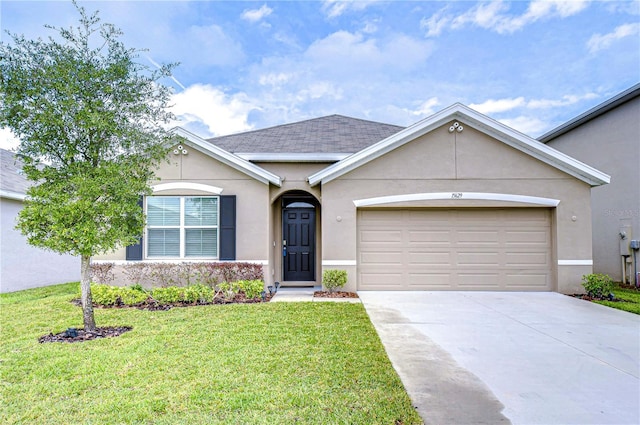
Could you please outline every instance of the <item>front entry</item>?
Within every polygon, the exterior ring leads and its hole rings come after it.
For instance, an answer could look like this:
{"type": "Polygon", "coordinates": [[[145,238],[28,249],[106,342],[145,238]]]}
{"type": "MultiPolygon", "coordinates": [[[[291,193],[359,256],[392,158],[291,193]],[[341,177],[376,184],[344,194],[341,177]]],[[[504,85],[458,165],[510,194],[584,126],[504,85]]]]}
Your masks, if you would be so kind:
{"type": "Polygon", "coordinates": [[[284,281],[315,281],[315,209],[312,205],[301,202],[294,203],[283,209],[283,257],[284,281]],[[296,204],[305,206],[298,207],[296,204]]]}

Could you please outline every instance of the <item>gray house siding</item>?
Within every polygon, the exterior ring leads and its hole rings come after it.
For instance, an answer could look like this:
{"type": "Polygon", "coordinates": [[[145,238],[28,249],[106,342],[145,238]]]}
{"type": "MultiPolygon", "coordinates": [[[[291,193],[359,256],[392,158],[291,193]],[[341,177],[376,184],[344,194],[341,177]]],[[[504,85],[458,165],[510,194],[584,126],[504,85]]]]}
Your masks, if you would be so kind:
{"type": "MultiPolygon", "coordinates": [[[[565,125],[541,137],[541,141],[610,175],[612,183],[592,189],[593,254],[594,262],[593,268],[595,273],[605,273],[618,281],[622,280],[622,271],[621,240],[619,234],[621,228],[630,229],[628,239],[640,239],[640,84],[623,93],[575,119],[573,125],[565,125]]],[[[630,263],[627,268],[627,272],[633,272],[633,267],[630,263]]]]}
{"type": "Polygon", "coordinates": [[[22,207],[24,195],[30,184],[20,172],[22,165],[12,152],[0,148],[0,293],[8,292],[80,280],[80,259],[67,255],[61,255],[34,247],[28,244],[26,239],[20,232],[15,229],[15,220],[22,207]]]}

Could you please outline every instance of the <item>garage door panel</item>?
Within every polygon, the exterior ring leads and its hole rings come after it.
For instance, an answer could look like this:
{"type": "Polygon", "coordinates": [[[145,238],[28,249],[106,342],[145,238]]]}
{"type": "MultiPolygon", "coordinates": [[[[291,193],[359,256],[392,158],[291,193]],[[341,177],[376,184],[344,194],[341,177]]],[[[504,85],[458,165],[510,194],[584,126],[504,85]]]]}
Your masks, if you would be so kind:
{"type": "Polygon", "coordinates": [[[443,266],[447,266],[451,263],[451,259],[452,255],[450,252],[417,252],[413,251],[408,253],[408,260],[407,262],[409,265],[414,264],[436,266],[440,265],[443,266]]]}
{"type": "Polygon", "coordinates": [[[449,283],[451,279],[451,275],[447,271],[442,273],[408,273],[406,282],[407,282],[409,290],[442,290],[449,289],[449,283]]]}
{"type": "Polygon", "coordinates": [[[444,245],[446,246],[451,242],[452,232],[448,231],[440,230],[408,230],[408,241],[415,244],[426,244],[430,246],[444,245]]]}
{"type": "Polygon", "coordinates": [[[403,279],[403,273],[385,273],[381,272],[375,273],[360,273],[361,284],[372,290],[380,289],[401,290],[403,289],[403,283],[406,279],[403,279]]]}
{"type": "Polygon", "coordinates": [[[499,232],[496,230],[459,230],[456,232],[457,236],[456,240],[459,245],[471,245],[476,246],[480,245],[499,246],[499,232]]]}
{"type": "Polygon", "coordinates": [[[369,252],[361,253],[360,260],[361,264],[372,265],[394,265],[402,262],[403,251],[387,252],[382,251],[380,252],[369,252]]]}
{"type": "Polygon", "coordinates": [[[523,244],[527,245],[538,244],[546,246],[549,244],[549,233],[543,230],[505,230],[505,243],[508,245],[516,245],[523,244]]]}
{"type": "Polygon", "coordinates": [[[492,290],[551,290],[551,217],[550,210],[513,208],[509,209],[460,209],[362,210],[358,212],[358,289],[382,289],[411,290],[415,289],[492,290]]]}
{"type": "Polygon", "coordinates": [[[402,231],[375,230],[365,230],[361,232],[361,242],[376,242],[380,243],[389,244],[396,242],[398,243],[402,242],[402,231]]]}
{"type": "Polygon", "coordinates": [[[500,257],[498,253],[492,252],[491,253],[481,252],[473,251],[475,252],[458,252],[456,257],[456,261],[451,265],[460,267],[471,266],[498,267],[500,263],[500,257]]]}

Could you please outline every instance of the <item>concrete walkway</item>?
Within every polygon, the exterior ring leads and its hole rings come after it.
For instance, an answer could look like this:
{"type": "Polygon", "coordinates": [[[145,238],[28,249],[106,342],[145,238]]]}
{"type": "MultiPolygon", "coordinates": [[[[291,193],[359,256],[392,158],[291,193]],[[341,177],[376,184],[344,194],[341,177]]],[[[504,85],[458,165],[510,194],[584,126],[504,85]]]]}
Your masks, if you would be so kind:
{"type": "Polygon", "coordinates": [[[423,292],[390,292],[360,291],[359,295],[384,345],[391,360],[425,423],[442,425],[451,424],[640,424],[640,316],[555,293],[423,292]]]}
{"type": "Polygon", "coordinates": [[[344,302],[359,303],[361,302],[359,298],[336,298],[314,297],[314,292],[322,290],[318,285],[317,287],[280,287],[277,293],[272,297],[270,302],[344,302]]]}

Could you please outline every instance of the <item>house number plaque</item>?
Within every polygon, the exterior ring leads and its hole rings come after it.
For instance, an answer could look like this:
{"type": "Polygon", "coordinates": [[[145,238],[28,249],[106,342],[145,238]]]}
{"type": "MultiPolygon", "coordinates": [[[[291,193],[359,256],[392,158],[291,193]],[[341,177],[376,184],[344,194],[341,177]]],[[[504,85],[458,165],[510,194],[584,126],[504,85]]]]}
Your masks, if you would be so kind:
{"type": "Polygon", "coordinates": [[[463,193],[457,192],[455,192],[451,194],[451,198],[454,199],[461,199],[463,197],[463,193]]]}

